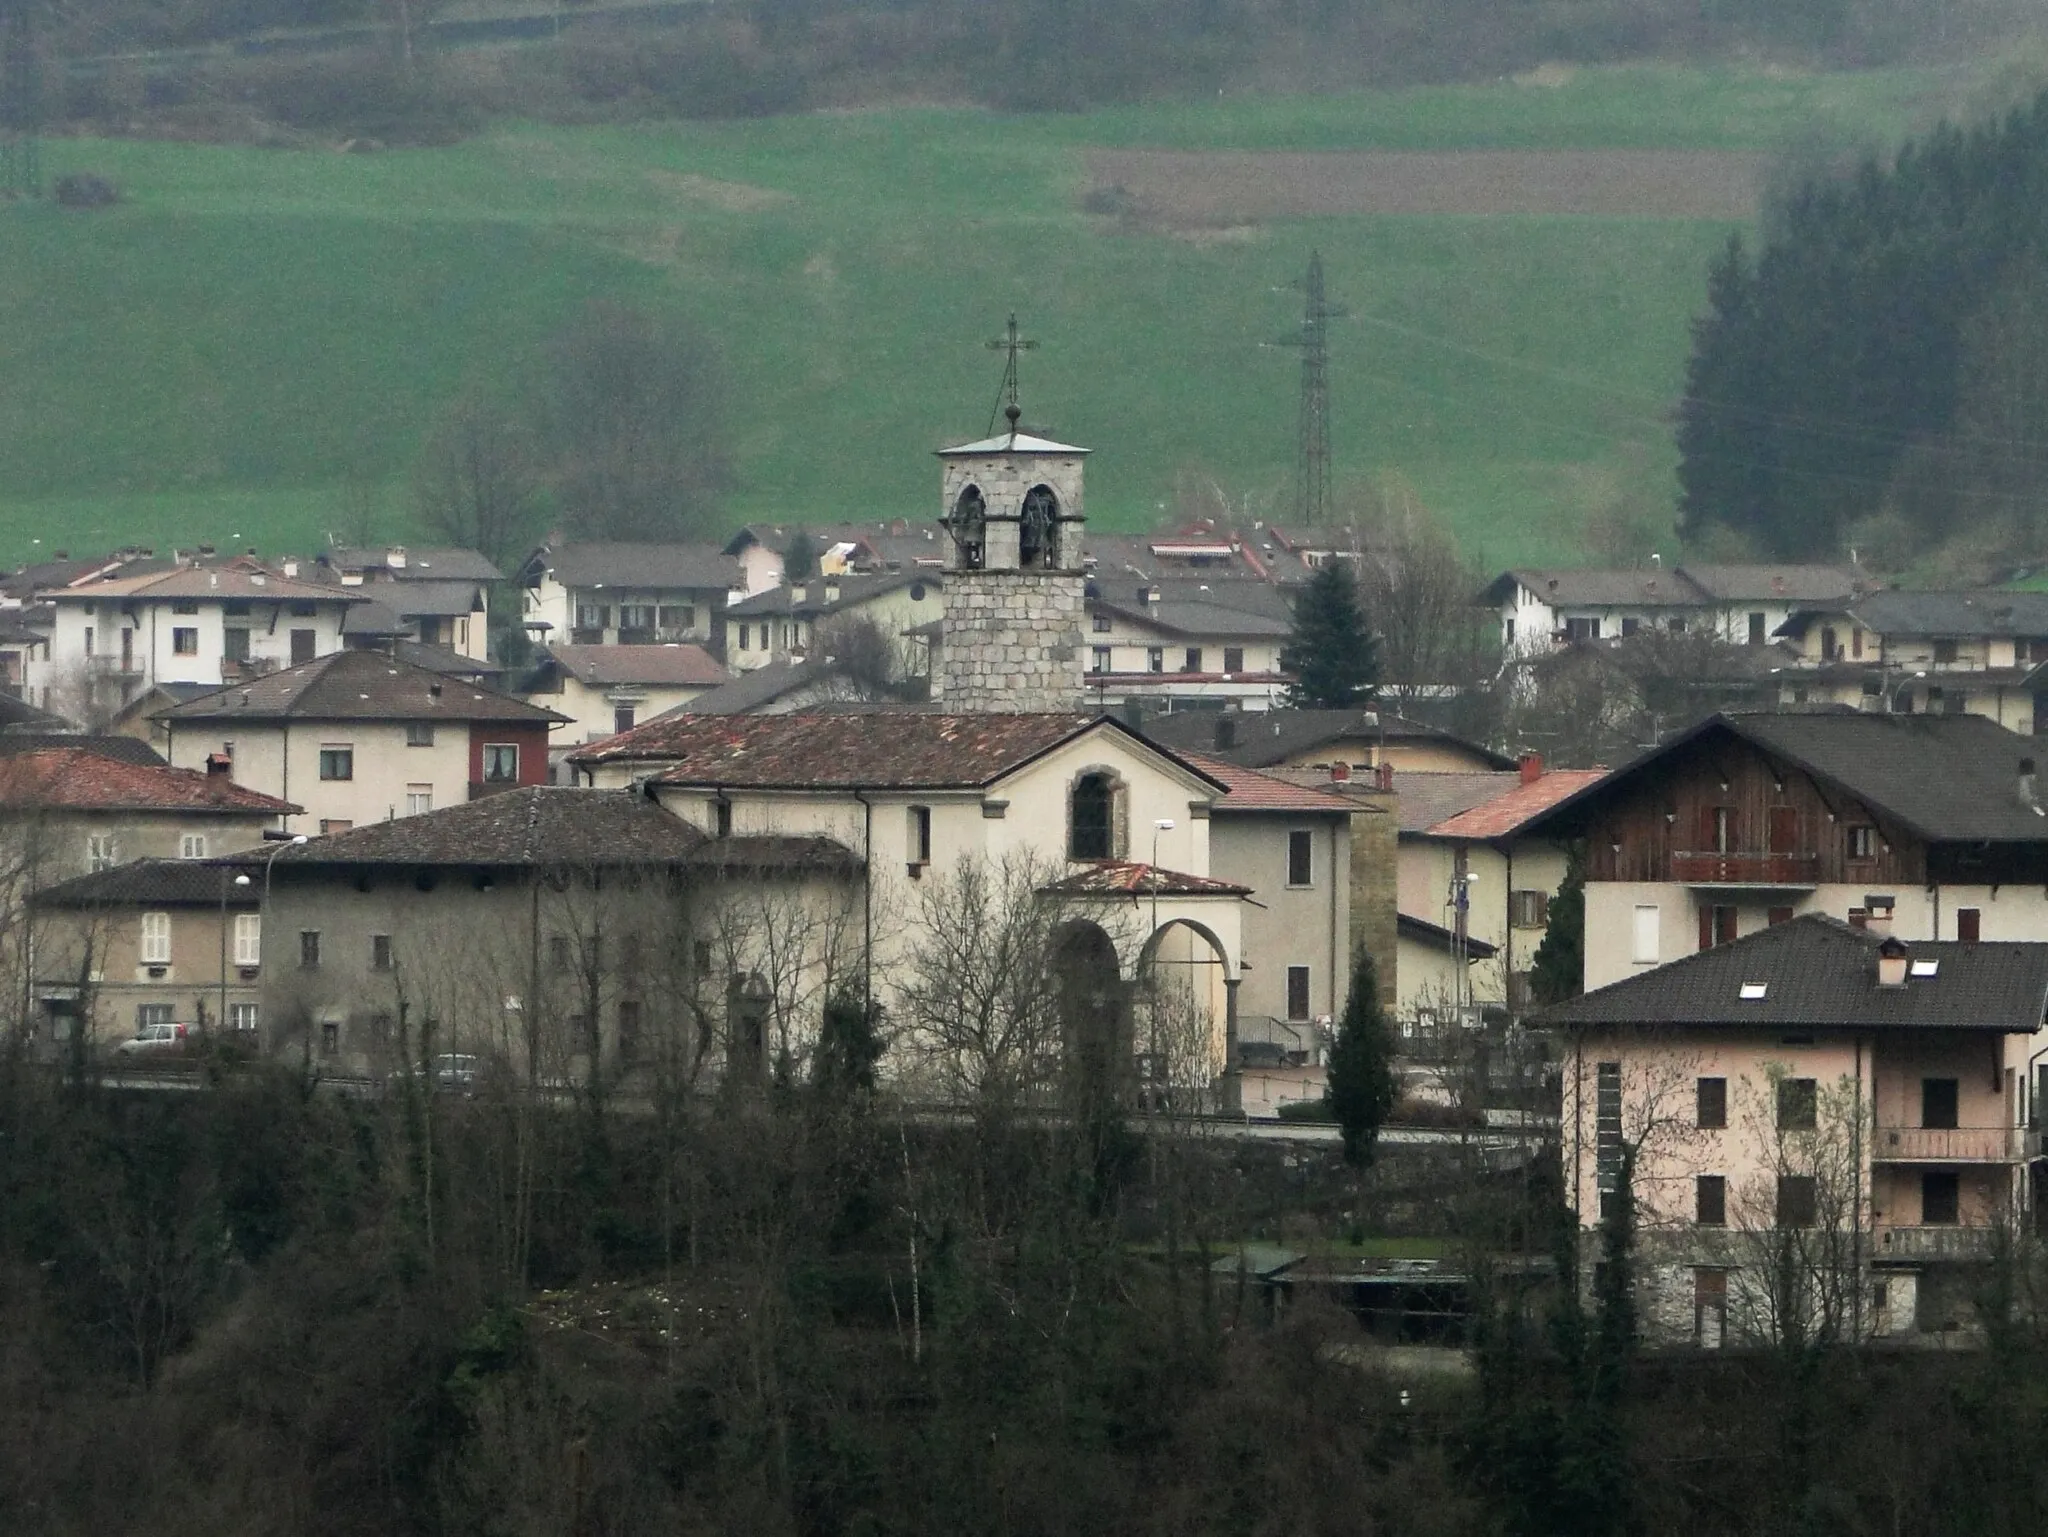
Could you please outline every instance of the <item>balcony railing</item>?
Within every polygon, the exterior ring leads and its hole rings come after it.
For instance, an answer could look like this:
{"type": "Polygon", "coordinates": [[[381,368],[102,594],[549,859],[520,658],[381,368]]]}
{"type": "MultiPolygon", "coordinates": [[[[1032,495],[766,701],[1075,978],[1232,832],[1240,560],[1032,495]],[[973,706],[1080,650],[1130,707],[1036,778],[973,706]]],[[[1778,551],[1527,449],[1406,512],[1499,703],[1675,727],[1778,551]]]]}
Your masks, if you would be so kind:
{"type": "Polygon", "coordinates": [[[1995,1251],[1998,1231],[1992,1227],[1951,1225],[1893,1226],[1880,1225],[1873,1231],[1871,1257],[1875,1260],[1982,1260],[1990,1258],[1995,1251]]]}
{"type": "Polygon", "coordinates": [[[1746,885],[1795,885],[1810,886],[1816,883],[1817,855],[1813,853],[1763,852],[1720,852],[1676,851],[1671,855],[1672,879],[1684,883],[1746,885]]]}
{"type": "Polygon", "coordinates": [[[1871,1155],[1876,1162],[1898,1162],[1950,1164],[2013,1163],[2021,1160],[2024,1142],[2019,1128],[2001,1126],[1941,1128],[1878,1126],[1871,1155]]]}

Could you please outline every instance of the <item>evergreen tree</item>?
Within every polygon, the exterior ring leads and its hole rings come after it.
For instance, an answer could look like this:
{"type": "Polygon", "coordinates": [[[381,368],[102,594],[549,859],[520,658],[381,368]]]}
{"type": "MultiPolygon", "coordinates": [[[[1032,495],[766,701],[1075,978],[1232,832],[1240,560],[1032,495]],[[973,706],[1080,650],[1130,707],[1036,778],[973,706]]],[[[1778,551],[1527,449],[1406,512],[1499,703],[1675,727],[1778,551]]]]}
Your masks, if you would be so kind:
{"type": "Polygon", "coordinates": [[[810,535],[805,530],[797,530],[783,552],[784,565],[783,572],[785,583],[802,582],[817,574],[818,564],[815,546],[810,535]]]}
{"type": "Polygon", "coordinates": [[[1529,982],[1532,999],[1540,1005],[1555,1004],[1581,995],[1584,971],[1584,932],[1585,910],[1583,845],[1575,845],[1570,853],[1566,873],[1559,890],[1549,905],[1546,932],[1532,960],[1529,982]]]}
{"type": "Polygon", "coordinates": [[[812,1063],[813,1086],[826,1101],[862,1100],[874,1091],[876,1066],[886,1047],[879,1026],[879,1008],[866,1003],[856,992],[841,987],[828,998],[823,1011],[818,1044],[812,1063]]]}
{"type": "Polygon", "coordinates": [[[1367,621],[1352,572],[1345,562],[1332,560],[1319,568],[1294,602],[1292,633],[1280,656],[1280,668],[1294,677],[1287,699],[1294,707],[1338,709],[1369,703],[1377,690],[1379,672],[1377,644],[1367,621]]]}
{"type": "Polygon", "coordinates": [[[1394,1041],[1379,1005],[1375,963],[1367,950],[1360,946],[1355,953],[1348,998],[1331,1056],[1326,1097],[1341,1131],[1346,1161],[1358,1167],[1370,1166],[1378,1133],[1396,1101],[1396,1082],[1393,1069],[1394,1041]]]}

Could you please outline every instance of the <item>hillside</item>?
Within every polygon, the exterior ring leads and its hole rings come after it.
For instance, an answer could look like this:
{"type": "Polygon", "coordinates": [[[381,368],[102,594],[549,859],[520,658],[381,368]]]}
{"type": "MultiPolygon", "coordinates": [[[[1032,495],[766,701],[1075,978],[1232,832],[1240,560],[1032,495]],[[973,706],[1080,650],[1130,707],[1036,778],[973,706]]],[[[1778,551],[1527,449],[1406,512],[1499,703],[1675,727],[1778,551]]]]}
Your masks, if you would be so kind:
{"type": "Polygon", "coordinates": [[[1672,493],[1668,414],[1708,257],[1745,217],[1774,156],[1792,142],[1879,142],[1972,100],[1977,80],[1916,71],[1806,77],[1639,68],[1548,72],[1491,86],[1148,107],[1026,119],[932,109],[634,128],[505,128],[449,148],[354,154],[81,140],[50,144],[48,165],[112,176],[127,201],[106,213],[0,207],[0,558],[135,539],[306,547],[328,529],[405,535],[403,476],[433,411],[469,378],[503,376],[578,302],[598,293],[690,308],[728,353],[740,481],[732,516],[857,516],[930,511],[929,447],[985,427],[999,368],[981,345],[1013,307],[1044,346],[1025,362],[1028,419],[1093,447],[1090,513],[1105,526],[1135,526],[1156,515],[1178,471],[1199,465],[1259,512],[1284,499],[1294,451],[1295,354],[1263,345],[1289,332],[1299,301],[1284,287],[1319,246],[1334,297],[1352,310],[1332,346],[1337,478],[1398,475],[1489,560],[1564,558],[1582,553],[1586,508],[1629,498],[1661,518],[1672,493]],[[1552,151],[1540,159],[1300,160],[1300,151],[1552,151]]]}

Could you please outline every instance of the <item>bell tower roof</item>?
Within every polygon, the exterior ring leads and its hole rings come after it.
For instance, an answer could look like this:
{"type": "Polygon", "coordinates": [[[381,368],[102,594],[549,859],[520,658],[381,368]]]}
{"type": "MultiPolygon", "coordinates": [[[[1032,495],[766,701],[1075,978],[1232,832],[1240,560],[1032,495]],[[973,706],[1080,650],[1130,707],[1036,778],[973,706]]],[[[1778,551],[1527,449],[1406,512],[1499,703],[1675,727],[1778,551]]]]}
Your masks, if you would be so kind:
{"type": "Polygon", "coordinates": [[[1071,457],[1086,455],[1091,450],[1061,443],[1019,431],[1013,424],[1007,433],[969,443],[939,449],[935,452],[940,458],[1015,454],[1039,454],[1071,457]]]}

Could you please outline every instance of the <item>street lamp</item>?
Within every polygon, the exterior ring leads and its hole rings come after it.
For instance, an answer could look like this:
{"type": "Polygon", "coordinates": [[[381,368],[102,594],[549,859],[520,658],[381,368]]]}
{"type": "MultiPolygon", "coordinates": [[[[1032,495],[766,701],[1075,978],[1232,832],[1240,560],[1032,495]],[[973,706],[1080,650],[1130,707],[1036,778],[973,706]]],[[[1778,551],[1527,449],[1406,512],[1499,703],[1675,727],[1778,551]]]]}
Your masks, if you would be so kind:
{"type": "Polygon", "coordinates": [[[230,885],[245,888],[252,884],[247,873],[236,873],[231,882],[228,877],[227,868],[224,864],[221,872],[219,925],[218,1006],[216,1028],[225,1033],[228,1024],[227,983],[227,949],[228,893],[230,885]]]}
{"type": "Polygon", "coordinates": [[[305,845],[310,839],[304,833],[287,836],[266,831],[263,837],[275,845],[265,859],[263,888],[259,899],[259,947],[263,927],[267,925],[272,873],[276,857],[287,849],[305,845]]]}

